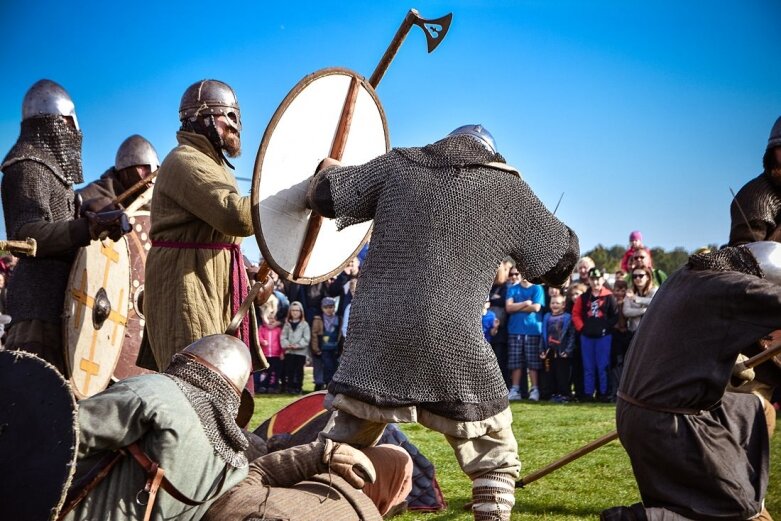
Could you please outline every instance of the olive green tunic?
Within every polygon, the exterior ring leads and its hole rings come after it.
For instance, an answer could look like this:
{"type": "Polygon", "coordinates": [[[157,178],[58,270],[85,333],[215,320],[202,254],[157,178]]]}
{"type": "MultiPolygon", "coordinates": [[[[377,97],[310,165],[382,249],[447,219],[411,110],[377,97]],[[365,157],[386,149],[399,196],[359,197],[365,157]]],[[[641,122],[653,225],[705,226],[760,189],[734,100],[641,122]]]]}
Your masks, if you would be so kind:
{"type": "MultiPolygon", "coordinates": [[[[137,441],[141,449],[164,469],[166,478],[180,491],[193,500],[215,499],[242,481],[247,475],[248,467],[236,468],[229,466],[216,454],[206,435],[195,410],[173,380],[164,374],[136,376],[117,383],[105,391],[80,402],[78,411],[79,435],[77,474],[86,470],[109,451],[114,451],[137,441]],[[225,482],[219,487],[221,476],[226,471],[225,482]]],[[[143,518],[145,507],[136,503],[136,496],[147,480],[144,471],[132,457],[125,457],[114,467],[106,478],[66,517],[66,521],[84,520],[123,521],[143,518]]],[[[151,518],[156,521],[174,519],[181,521],[200,519],[213,501],[197,506],[189,506],[176,500],[165,491],[159,490],[151,518]]]]}
{"type": "MultiPolygon", "coordinates": [[[[165,370],[173,355],[194,341],[209,334],[224,333],[232,317],[231,302],[231,252],[224,249],[179,249],[153,246],[147,257],[145,276],[145,294],[143,308],[146,319],[146,332],[138,363],[149,368],[149,348],[159,371],[165,370]]],[[[179,144],[165,159],[160,168],[151,207],[151,241],[169,241],[181,243],[240,243],[242,237],[253,234],[250,198],[239,195],[234,176],[226,170],[221,158],[206,138],[198,134],[181,131],[176,134],[179,144]]],[[[257,346],[257,332],[252,315],[251,338],[257,346]]]]}

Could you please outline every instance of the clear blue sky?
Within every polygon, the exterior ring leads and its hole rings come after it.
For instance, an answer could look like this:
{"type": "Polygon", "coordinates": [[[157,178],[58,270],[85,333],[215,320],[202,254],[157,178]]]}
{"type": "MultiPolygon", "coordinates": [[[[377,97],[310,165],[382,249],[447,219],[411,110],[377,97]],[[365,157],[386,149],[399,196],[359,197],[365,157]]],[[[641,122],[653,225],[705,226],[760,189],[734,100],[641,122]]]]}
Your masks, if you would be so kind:
{"type": "MultiPolygon", "coordinates": [[[[552,210],[562,192],[566,193],[557,214],[579,234],[583,251],[602,245],[626,244],[630,230],[641,229],[649,246],[694,248],[728,240],[730,186],[736,190],[761,171],[761,160],[772,123],[781,113],[781,3],[775,0],[690,2],[566,1],[511,1],[329,2],[148,2],[47,1],[2,3],[0,7],[0,66],[0,153],[5,154],[18,136],[22,97],[31,84],[43,77],[60,82],[73,96],[83,132],[85,178],[92,181],[113,163],[116,147],[128,136],[137,132],[149,138],[163,157],[175,144],[179,98],[189,84],[206,77],[224,80],[236,88],[242,109],[244,154],[237,162],[237,176],[250,177],[258,145],[272,114],[292,86],[305,75],[328,66],[345,66],[369,77],[410,6],[431,19],[452,11],[453,24],[445,42],[431,55],[426,54],[424,36],[416,29],[407,39],[378,89],[394,146],[413,146],[432,142],[463,123],[481,122],[493,133],[508,162],[518,167],[544,203],[552,210]]],[[[259,255],[254,238],[246,239],[244,249],[253,260],[259,255]]],[[[248,195],[251,183],[242,182],[239,188],[248,195]]]]}

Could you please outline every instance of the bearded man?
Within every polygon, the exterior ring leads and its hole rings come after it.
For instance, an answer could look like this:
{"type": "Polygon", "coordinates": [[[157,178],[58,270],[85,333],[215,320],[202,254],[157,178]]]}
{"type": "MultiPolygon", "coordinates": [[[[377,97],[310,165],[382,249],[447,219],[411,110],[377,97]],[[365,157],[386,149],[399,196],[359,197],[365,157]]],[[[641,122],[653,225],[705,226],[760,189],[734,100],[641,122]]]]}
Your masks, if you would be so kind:
{"type": "Polygon", "coordinates": [[[25,95],[22,105],[21,135],[0,166],[3,173],[2,200],[8,239],[22,240],[32,238],[37,240],[37,256],[20,258],[8,286],[7,313],[13,317],[5,344],[6,349],[21,349],[34,353],[50,363],[67,377],[67,370],[62,346],[61,319],[70,269],[78,248],[89,244],[91,240],[108,236],[117,241],[129,229],[123,212],[96,213],[87,209],[81,218],[72,185],[83,182],[81,158],[82,138],[72,99],[58,83],[43,79],[34,84],[25,95]]]}
{"type": "MultiPolygon", "coordinates": [[[[78,192],[84,200],[99,199],[105,205],[111,204],[113,200],[142,180],[150,177],[152,173],[158,169],[160,164],[156,151],[149,141],[137,134],[129,137],[121,144],[117,151],[114,165],[110,168],[97,180],[81,188],[78,192]]],[[[144,190],[138,192],[127,197],[121,204],[126,207],[134,201],[144,190]]],[[[144,205],[144,209],[148,209],[148,205],[144,205]]]]}
{"type": "Polygon", "coordinates": [[[490,345],[485,340],[479,318],[499,263],[512,256],[525,279],[559,286],[568,278],[579,256],[577,236],[544,207],[516,170],[506,164],[489,132],[480,125],[465,125],[438,142],[421,148],[397,148],[363,165],[339,167],[338,162],[326,159],[309,189],[308,200],[313,210],[327,217],[336,217],[339,228],[374,218],[371,248],[361,269],[351,309],[348,333],[339,367],[329,387],[328,401],[334,411],[321,436],[363,447],[374,444],[388,422],[416,422],[444,434],[454,450],[462,470],[473,480],[473,512],[476,520],[509,520],[520,466],[505,383],[490,345]],[[420,289],[413,299],[398,298],[399,280],[420,289]]]}
{"type": "Polygon", "coordinates": [[[780,242],[781,238],[781,116],[772,127],[763,159],[763,172],[743,186],[737,194],[730,207],[731,223],[729,246],[736,246],[750,242],[770,240],[780,242]]]}
{"type": "MultiPolygon", "coordinates": [[[[643,503],[603,511],[602,521],[749,520],[771,520],[764,506],[769,470],[769,436],[762,398],[752,394],[725,392],[739,353],[751,352],[757,343],[778,343],[781,332],[781,244],[765,241],[691,256],[686,266],[674,273],[658,291],[643,318],[624,364],[616,412],[617,433],[629,456],[643,503]]],[[[781,374],[776,370],[773,385],[781,384],[781,374]]],[[[762,366],[775,366],[772,361],[762,366]]]]}
{"type": "MultiPolygon", "coordinates": [[[[206,335],[225,332],[247,291],[248,284],[239,245],[241,238],[253,234],[250,197],[239,195],[235,179],[225,167],[231,166],[226,157],[237,157],[240,153],[240,109],[233,88],[218,80],[202,80],[192,85],[184,92],[179,109],[181,128],[177,135],[178,145],[164,160],[160,167],[151,208],[151,249],[146,260],[144,309],[146,329],[137,364],[153,370],[165,370],[174,354],[184,346],[206,335]]],[[[240,337],[255,353],[259,352],[255,317],[252,309],[239,328],[240,337]]]]}

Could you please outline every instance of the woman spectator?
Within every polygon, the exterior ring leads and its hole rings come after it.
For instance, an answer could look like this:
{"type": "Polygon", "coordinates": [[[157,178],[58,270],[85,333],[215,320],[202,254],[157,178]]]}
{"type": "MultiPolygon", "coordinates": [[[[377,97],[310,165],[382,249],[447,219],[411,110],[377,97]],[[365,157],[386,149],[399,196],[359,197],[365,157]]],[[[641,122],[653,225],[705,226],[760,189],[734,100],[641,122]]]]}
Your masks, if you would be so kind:
{"type": "Polygon", "coordinates": [[[580,258],[576,264],[572,279],[572,283],[582,283],[588,288],[589,282],[588,271],[595,267],[595,263],[588,255],[580,258]]]}
{"type": "Polygon", "coordinates": [[[639,326],[641,320],[658,288],[654,280],[652,269],[648,267],[636,267],[631,270],[632,284],[632,291],[633,295],[625,297],[623,305],[623,313],[627,320],[627,328],[633,334],[639,326]]]}

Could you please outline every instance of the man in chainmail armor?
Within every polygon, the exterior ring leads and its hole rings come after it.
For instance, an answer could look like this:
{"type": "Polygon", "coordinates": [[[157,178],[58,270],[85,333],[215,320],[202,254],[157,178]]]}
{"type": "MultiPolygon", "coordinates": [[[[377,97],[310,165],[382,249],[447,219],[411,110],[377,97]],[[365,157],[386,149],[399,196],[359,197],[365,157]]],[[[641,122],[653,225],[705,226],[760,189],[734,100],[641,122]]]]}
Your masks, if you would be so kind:
{"type": "MultiPolygon", "coordinates": [[[[181,128],[177,133],[178,146],[171,151],[160,166],[151,207],[151,249],[146,260],[144,310],[146,325],[137,365],[154,370],[165,370],[174,354],[184,346],[203,336],[224,332],[248,292],[248,283],[239,244],[242,238],[253,234],[250,197],[239,195],[235,177],[227,169],[232,166],[226,157],[237,157],[241,150],[241,116],[236,94],[230,86],[218,80],[202,80],[188,87],[183,94],[179,109],[181,128]]],[[[255,313],[252,308],[239,327],[239,336],[251,349],[252,353],[260,353],[255,313]]],[[[265,368],[257,358],[256,369],[265,368]]]]}
{"type": "Polygon", "coordinates": [[[753,370],[732,374],[738,356],[742,353],[751,354],[781,341],[781,244],[765,241],[691,256],[687,264],[668,279],[654,297],[634,337],[617,395],[616,422],[619,437],[629,456],[642,501],[630,507],[615,507],[602,512],[602,521],[755,520],[767,521],[771,519],[764,507],[769,467],[769,436],[762,398],[752,394],[724,392],[728,384],[738,379],[764,378],[773,386],[781,385],[781,372],[772,360],[753,370]],[[760,368],[776,369],[760,375],[760,368]]]}
{"type": "Polygon", "coordinates": [[[34,238],[37,242],[37,257],[21,257],[8,287],[7,312],[12,318],[5,345],[9,349],[21,349],[37,354],[66,375],[66,368],[62,345],[61,318],[70,269],[78,248],[89,244],[90,240],[108,236],[116,241],[129,229],[123,212],[96,213],[97,208],[86,205],[78,211],[72,185],[83,182],[81,157],[82,139],[72,99],[61,86],[49,80],[40,80],[29,89],[23,100],[20,136],[0,166],[3,173],[2,188],[2,201],[8,239],[34,238]]]}
{"type": "Polygon", "coordinates": [[[212,502],[247,476],[248,462],[244,452],[250,444],[236,423],[241,394],[252,370],[248,348],[237,338],[226,335],[211,335],[197,341],[174,356],[165,373],[142,375],[117,382],[106,390],[78,403],[79,441],[76,477],[69,496],[67,520],[126,519],[147,519],[149,508],[154,519],[196,520],[201,518],[212,502]],[[164,470],[163,490],[155,498],[143,492],[148,476],[135,453],[141,453],[164,470]],[[108,473],[74,505],[70,504],[93,478],[98,468],[108,473]],[[176,497],[167,486],[176,489],[190,504],[176,497]]]}
{"type": "Polygon", "coordinates": [[[492,350],[483,337],[480,316],[497,267],[504,258],[512,256],[525,279],[558,286],[566,280],[579,256],[577,236],[546,209],[519,175],[497,151],[491,134],[480,125],[466,125],[436,143],[420,148],[398,148],[363,165],[342,167],[333,160],[324,160],[310,187],[308,202],[314,211],[337,220],[340,229],[354,223],[374,219],[371,248],[359,276],[340,367],[331,382],[327,401],[334,411],[321,436],[362,447],[374,444],[388,422],[418,422],[444,434],[455,452],[461,468],[473,481],[473,512],[476,520],[508,520],[514,501],[514,484],[521,470],[506,387],[492,350]],[[401,280],[418,291],[409,299],[398,289],[401,280]]]}
{"type": "MultiPolygon", "coordinates": [[[[143,137],[137,134],[129,137],[120,145],[116,154],[114,166],[110,168],[97,180],[78,190],[84,200],[99,199],[104,205],[110,205],[113,200],[124,193],[143,179],[147,179],[155,171],[159,168],[159,161],[157,153],[151,143],[143,137]]],[[[139,191],[127,197],[121,204],[126,207],[132,203],[144,190],[139,191]]],[[[140,208],[149,211],[149,205],[147,204],[140,208]]]]}
{"type": "Polygon", "coordinates": [[[737,194],[730,207],[731,225],[729,241],[729,246],[735,246],[751,242],[769,240],[781,242],[781,117],[779,117],[772,128],[766,149],[763,158],[763,172],[743,186],[737,194]]]}

